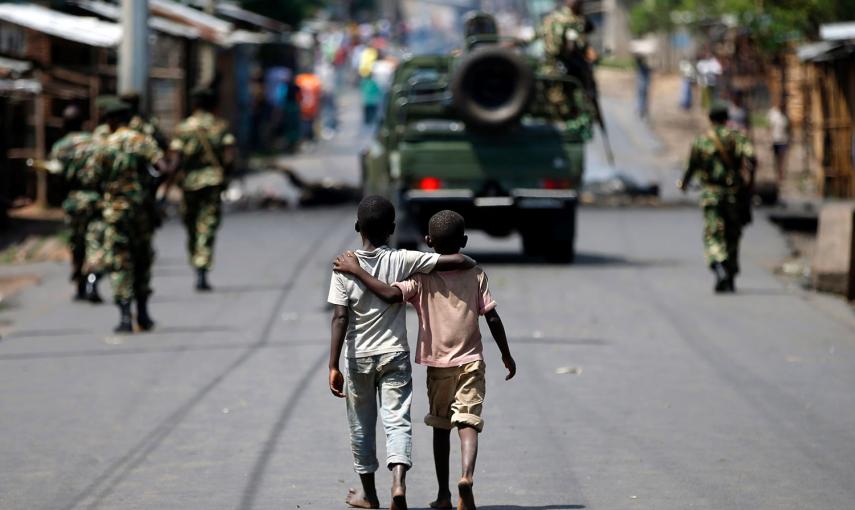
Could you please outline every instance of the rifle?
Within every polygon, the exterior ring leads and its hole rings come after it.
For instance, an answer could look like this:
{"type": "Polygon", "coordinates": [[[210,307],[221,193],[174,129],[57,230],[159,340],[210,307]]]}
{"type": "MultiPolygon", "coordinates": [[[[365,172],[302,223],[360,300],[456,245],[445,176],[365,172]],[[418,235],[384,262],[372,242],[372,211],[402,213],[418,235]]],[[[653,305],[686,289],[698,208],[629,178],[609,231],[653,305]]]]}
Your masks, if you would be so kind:
{"type": "Polygon", "coordinates": [[[575,54],[565,55],[561,61],[567,73],[571,75],[576,75],[586,95],[593,106],[597,123],[600,127],[603,137],[604,148],[608,162],[611,167],[615,167],[615,160],[611,145],[609,136],[600,104],[595,81],[591,64],[584,55],[573,53],[575,54]]]}
{"type": "Polygon", "coordinates": [[[711,129],[709,135],[715,146],[718,153],[724,162],[730,169],[735,171],[740,175],[742,182],[736,192],[736,196],[738,212],[742,226],[748,225],[753,222],[752,204],[754,180],[752,171],[748,180],[742,174],[742,167],[736,169],[735,162],[714,129],[711,129]]]}

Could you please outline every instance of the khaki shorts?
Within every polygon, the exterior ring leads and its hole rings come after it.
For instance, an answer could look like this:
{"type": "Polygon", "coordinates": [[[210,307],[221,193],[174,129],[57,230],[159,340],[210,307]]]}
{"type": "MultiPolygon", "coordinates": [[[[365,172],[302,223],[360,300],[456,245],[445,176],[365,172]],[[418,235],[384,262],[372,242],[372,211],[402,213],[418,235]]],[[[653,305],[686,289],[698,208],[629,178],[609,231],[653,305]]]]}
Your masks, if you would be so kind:
{"type": "Polygon", "coordinates": [[[425,423],[429,426],[436,428],[449,430],[456,426],[463,425],[471,426],[479,432],[483,430],[482,409],[485,396],[485,363],[479,359],[461,366],[444,368],[432,367],[427,367],[427,384],[430,412],[425,418],[425,423]]]}

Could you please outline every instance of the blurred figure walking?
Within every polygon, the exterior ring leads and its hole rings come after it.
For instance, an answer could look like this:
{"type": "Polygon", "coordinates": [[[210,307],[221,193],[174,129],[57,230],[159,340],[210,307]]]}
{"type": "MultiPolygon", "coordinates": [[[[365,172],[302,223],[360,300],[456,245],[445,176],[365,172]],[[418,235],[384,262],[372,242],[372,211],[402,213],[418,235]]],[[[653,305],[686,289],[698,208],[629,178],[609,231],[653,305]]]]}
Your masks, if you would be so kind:
{"type": "Polygon", "coordinates": [[[62,205],[66,218],[66,225],[69,231],[69,246],[72,257],[71,281],[77,286],[74,300],[87,300],[86,285],[87,281],[84,266],[86,258],[86,231],[98,212],[99,193],[94,189],[86,188],[81,180],[83,170],[92,152],[93,146],[93,135],[83,130],[83,112],[77,105],[70,105],[63,112],[63,129],[66,134],[51,147],[49,170],[60,172],[66,183],[68,194],[62,205]]]}
{"type": "Polygon", "coordinates": [[[103,214],[106,227],[104,237],[107,264],[110,270],[115,300],[120,312],[120,320],[114,331],[118,333],[133,333],[131,306],[135,301],[137,306],[136,323],[141,331],[151,330],[155,324],[148,311],[148,300],[151,293],[151,269],[154,259],[153,239],[155,218],[150,189],[149,165],[161,173],[166,173],[168,168],[164,155],[153,138],[129,127],[131,116],[131,106],[117,99],[104,106],[103,112],[111,133],[104,143],[98,144],[84,179],[84,185],[97,185],[103,194],[103,214]]]}
{"type": "Polygon", "coordinates": [[[786,174],[787,161],[789,150],[791,128],[789,119],[785,113],[783,104],[779,106],[775,105],[769,111],[767,117],[771,133],[774,163],[776,174],[779,184],[783,184],[786,174]]]}
{"type": "Polygon", "coordinates": [[[183,193],[183,219],[187,232],[187,247],[191,265],[196,271],[197,278],[195,287],[197,291],[208,291],[212,289],[208,281],[208,274],[212,266],[216,233],[221,221],[222,200],[221,195],[226,185],[226,180],[234,159],[235,138],[229,131],[227,122],[215,116],[216,98],[214,91],[208,88],[200,88],[193,91],[193,113],[177,127],[175,136],[170,145],[177,180],[183,193]]]}
{"type": "Polygon", "coordinates": [[[697,176],[702,186],[700,202],[704,215],[704,242],[707,261],[716,278],[714,292],[735,292],[735,278],[740,273],[739,258],[739,246],[743,227],[751,221],[750,212],[751,191],[753,184],[756,159],[753,145],[741,131],[726,127],[728,116],[727,104],[714,104],[709,115],[712,126],[708,133],[697,138],[692,146],[689,162],[683,178],[677,185],[685,193],[692,179],[697,176]]]}

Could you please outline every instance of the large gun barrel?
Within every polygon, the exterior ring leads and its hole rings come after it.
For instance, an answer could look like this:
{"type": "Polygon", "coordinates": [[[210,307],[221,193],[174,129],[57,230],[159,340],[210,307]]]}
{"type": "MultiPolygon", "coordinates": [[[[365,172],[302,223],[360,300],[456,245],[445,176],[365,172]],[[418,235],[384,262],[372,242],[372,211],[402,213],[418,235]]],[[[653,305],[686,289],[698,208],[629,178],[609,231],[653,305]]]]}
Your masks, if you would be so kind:
{"type": "Polygon", "coordinates": [[[482,128],[495,129],[502,128],[517,122],[527,109],[533,93],[535,76],[531,65],[515,50],[494,44],[488,44],[477,47],[462,57],[456,64],[450,79],[450,88],[453,105],[466,124],[482,128]]]}

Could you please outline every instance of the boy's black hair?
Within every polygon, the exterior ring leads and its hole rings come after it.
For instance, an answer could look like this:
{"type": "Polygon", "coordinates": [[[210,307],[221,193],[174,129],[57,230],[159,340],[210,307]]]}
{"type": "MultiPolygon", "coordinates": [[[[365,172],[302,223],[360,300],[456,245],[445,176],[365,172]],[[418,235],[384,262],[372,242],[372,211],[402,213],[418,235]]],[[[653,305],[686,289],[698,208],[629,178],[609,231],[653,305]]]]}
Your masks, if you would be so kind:
{"type": "Polygon", "coordinates": [[[374,195],[366,197],[359,203],[357,211],[357,226],[360,233],[374,244],[383,244],[394,231],[395,219],[395,209],[391,202],[387,199],[380,196],[374,195]]]}
{"type": "Polygon", "coordinates": [[[429,221],[428,232],[434,243],[444,244],[450,241],[457,241],[462,239],[465,235],[465,221],[462,215],[456,212],[449,210],[442,210],[431,217],[429,221]]]}

